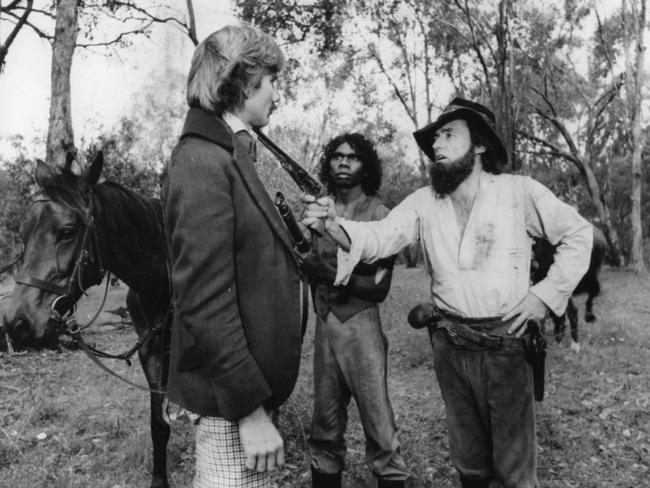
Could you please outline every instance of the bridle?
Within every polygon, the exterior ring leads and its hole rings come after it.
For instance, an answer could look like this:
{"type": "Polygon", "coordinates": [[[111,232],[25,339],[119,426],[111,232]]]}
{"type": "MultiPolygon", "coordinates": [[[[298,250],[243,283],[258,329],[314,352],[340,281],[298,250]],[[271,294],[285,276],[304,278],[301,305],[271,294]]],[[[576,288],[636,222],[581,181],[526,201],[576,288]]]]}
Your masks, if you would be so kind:
{"type": "MultiPolygon", "coordinates": [[[[74,318],[74,313],[77,299],[90,287],[100,283],[106,275],[106,271],[103,266],[95,235],[94,210],[93,199],[91,194],[85,207],[74,211],[81,216],[82,227],[82,234],[75,247],[75,263],[72,271],[68,276],[65,285],[59,285],[46,280],[30,276],[16,276],[15,283],[36,288],[57,295],[50,306],[49,319],[60,330],[66,331],[67,322],[74,318]],[[84,276],[88,276],[88,268],[92,265],[93,278],[84,283],[84,276]]],[[[53,201],[45,197],[38,197],[33,203],[53,201]]]]}
{"type": "MultiPolygon", "coordinates": [[[[69,274],[65,285],[58,285],[39,278],[18,276],[15,280],[19,284],[40,289],[58,295],[50,305],[49,320],[55,325],[56,331],[70,336],[80,349],[96,364],[105,371],[132,386],[152,393],[165,394],[161,386],[157,389],[146,388],[131,381],[104,365],[97,357],[123,360],[131,367],[131,357],[142,348],[152,334],[159,334],[172,313],[171,304],[163,321],[153,327],[149,324],[138,294],[136,293],[137,300],[147,326],[147,331],[144,337],[126,352],[119,354],[113,354],[102,351],[86,343],[81,336],[81,331],[90,326],[99,315],[107,297],[110,274],[103,265],[95,231],[93,196],[91,192],[86,206],[74,211],[80,215],[83,226],[82,234],[75,248],[76,259],[72,272],[69,274]],[[74,315],[77,300],[90,287],[101,283],[106,276],[106,287],[103,300],[98,310],[87,324],[79,326],[74,315]],[[94,266],[92,279],[84,284],[83,278],[90,265],[94,266]]],[[[33,203],[53,201],[45,197],[36,198],[33,203]]]]}

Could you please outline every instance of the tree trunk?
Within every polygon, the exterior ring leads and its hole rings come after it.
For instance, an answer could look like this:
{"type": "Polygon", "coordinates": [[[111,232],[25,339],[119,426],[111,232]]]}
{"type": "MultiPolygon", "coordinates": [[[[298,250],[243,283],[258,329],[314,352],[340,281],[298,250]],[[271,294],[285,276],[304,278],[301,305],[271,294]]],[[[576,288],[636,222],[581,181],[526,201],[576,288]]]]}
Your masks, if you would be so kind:
{"type": "Polygon", "coordinates": [[[631,16],[627,15],[625,0],[623,0],[622,5],[623,22],[625,26],[626,52],[626,69],[628,80],[628,104],[631,117],[631,142],[632,146],[631,169],[632,182],[631,197],[631,228],[632,234],[629,267],[638,273],[648,273],[644,260],[641,206],[642,186],[642,145],[640,110],[643,96],[641,90],[641,85],[643,81],[643,69],[645,49],[644,43],[646,8],[646,0],[640,0],[640,10],[634,0],[632,0],[631,16]],[[630,51],[634,47],[635,52],[634,67],[632,63],[632,55],[630,51]]]}
{"type": "Polygon", "coordinates": [[[596,208],[597,213],[602,225],[609,247],[610,257],[613,264],[619,267],[624,265],[624,259],[621,247],[620,239],[612,218],[609,206],[605,204],[601,191],[594,173],[590,165],[583,163],[584,169],[583,175],[585,178],[587,186],[592,202],[596,208]]]}
{"type": "Polygon", "coordinates": [[[55,33],[52,47],[53,51],[51,73],[51,98],[49,124],[46,148],[46,157],[49,164],[61,168],[69,166],[71,159],[76,153],[74,142],[71,113],[71,98],[70,77],[72,61],[78,32],[78,0],[59,0],[57,9],[55,33]]]}
{"type": "Polygon", "coordinates": [[[511,13],[511,0],[502,0],[499,4],[499,22],[496,29],[496,36],[498,45],[496,57],[497,82],[496,99],[492,101],[492,106],[496,111],[498,130],[507,152],[508,162],[512,171],[518,171],[520,167],[519,161],[515,156],[515,145],[516,133],[513,112],[513,97],[512,84],[514,75],[509,21],[511,13]]]}

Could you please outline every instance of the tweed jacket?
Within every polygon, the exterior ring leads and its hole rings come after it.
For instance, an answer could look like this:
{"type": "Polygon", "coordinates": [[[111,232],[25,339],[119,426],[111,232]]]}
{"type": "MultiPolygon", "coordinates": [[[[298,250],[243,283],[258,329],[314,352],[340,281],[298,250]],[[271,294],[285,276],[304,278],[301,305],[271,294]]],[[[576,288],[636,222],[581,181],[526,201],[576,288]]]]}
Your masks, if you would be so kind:
{"type": "Polygon", "coordinates": [[[298,371],[302,338],[300,326],[299,271],[288,232],[258,176],[248,151],[222,119],[198,108],[190,108],[180,140],[174,150],[163,181],[162,197],[171,262],[174,307],[168,385],[169,399],[196,414],[236,420],[248,414],[261,405],[272,409],[286,400],[294,387],[298,371]]]}

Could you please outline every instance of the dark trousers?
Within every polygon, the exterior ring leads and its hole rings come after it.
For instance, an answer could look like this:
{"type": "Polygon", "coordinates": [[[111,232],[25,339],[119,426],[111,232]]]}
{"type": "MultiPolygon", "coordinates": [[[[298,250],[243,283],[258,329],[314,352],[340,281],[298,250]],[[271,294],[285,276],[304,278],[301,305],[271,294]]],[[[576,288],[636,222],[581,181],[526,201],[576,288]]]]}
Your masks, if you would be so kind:
{"type": "Polygon", "coordinates": [[[525,355],[522,341],[510,340],[502,349],[487,349],[469,350],[450,343],[444,330],[438,329],[432,333],[435,370],[445,405],[449,438],[451,461],[462,477],[471,479],[482,478],[491,479],[491,488],[533,488],[537,486],[536,469],[536,439],[532,371],[525,355]]]}
{"type": "Polygon", "coordinates": [[[388,480],[405,480],[410,474],[400,453],[396,427],[387,389],[387,341],[382,331],[377,307],[372,307],[358,313],[342,324],[331,312],[324,320],[317,318],[314,357],[314,408],[311,435],[308,442],[313,468],[321,473],[335,473],[343,471],[346,448],[344,438],[348,417],[347,410],[352,396],[357,405],[366,439],[366,463],[377,478],[388,480]]]}

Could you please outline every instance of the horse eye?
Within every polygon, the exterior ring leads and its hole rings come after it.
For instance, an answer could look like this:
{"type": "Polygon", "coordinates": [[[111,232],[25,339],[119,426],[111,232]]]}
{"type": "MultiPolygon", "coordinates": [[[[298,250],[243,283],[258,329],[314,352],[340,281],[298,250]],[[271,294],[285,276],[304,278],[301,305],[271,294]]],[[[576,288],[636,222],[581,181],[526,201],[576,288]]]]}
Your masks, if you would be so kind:
{"type": "Polygon", "coordinates": [[[66,241],[71,239],[75,236],[76,232],[76,228],[63,228],[58,230],[58,234],[57,236],[59,241],[66,241]]]}

